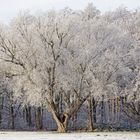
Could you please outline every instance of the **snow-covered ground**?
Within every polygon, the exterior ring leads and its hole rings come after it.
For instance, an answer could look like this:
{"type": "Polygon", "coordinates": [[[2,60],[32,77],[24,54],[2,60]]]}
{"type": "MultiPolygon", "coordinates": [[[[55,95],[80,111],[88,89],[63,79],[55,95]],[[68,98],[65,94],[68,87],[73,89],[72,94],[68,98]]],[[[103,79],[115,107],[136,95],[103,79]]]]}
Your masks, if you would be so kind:
{"type": "Polygon", "coordinates": [[[140,133],[132,133],[126,132],[128,133],[123,132],[111,133],[104,133],[106,132],[100,133],[75,133],[61,134],[55,133],[39,132],[0,132],[0,140],[140,140],[140,133]]]}

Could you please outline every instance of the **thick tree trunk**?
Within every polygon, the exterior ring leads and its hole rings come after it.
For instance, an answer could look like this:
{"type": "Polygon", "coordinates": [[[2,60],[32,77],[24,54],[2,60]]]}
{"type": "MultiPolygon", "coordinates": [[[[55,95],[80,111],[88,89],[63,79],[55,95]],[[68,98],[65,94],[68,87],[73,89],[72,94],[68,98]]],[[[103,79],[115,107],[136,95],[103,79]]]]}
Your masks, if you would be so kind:
{"type": "Polygon", "coordinates": [[[68,122],[69,118],[68,115],[64,114],[66,115],[58,116],[58,112],[56,110],[54,105],[52,101],[50,102],[52,103],[48,102],[48,103],[50,111],[54,120],[55,120],[57,127],[57,131],[61,133],[63,133],[67,131],[68,122]]]}
{"type": "Polygon", "coordinates": [[[87,99],[88,98],[90,94],[87,95],[87,96],[82,99],[77,99],[74,104],[73,106],[73,104],[70,106],[68,111],[64,113],[58,114],[56,107],[53,101],[54,100],[50,98],[49,100],[46,100],[50,111],[52,115],[52,116],[55,121],[57,125],[57,128],[58,132],[62,132],[62,133],[66,132],[68,127],[68,123],[70,119],[71,118],[75,115],[80,108],[87,99]]]}
{"type": "Polygon", "coordinates": [[[67,126],[64,124],[60,122],[58,123],[57,124],[57,128],[58,126],[57,130],[59,133],[63,133],[67,132],[67,126]]]}
{"type": "Polygon", "coordinates": [[[90,94],[88,95],[84,98],[81,100],[77,100],[74,105],[75,106],[72,105],[68,111],[68,112],[63,114],[61,118],[62,119],[58,119],[58,118],[54,110],[52,108],[52,113],[53,117],[55,120],[57,124],[58,128],[58,132],[67,132],[68,122],[70,119],[71,118],[75,115],[80,108],[87,99],[88,98],[90,94]]]}
{"type": "Polygon", "coordinates": [[[67,119],[64,115],[63,117],[65,117],[63,119],[65,120],[61,120],[57,119],[54,117],[55,120],[57,125],[57,131],[61,133],[63,133],[67,132],[68,128],[67,130],[68,124],[68,117],[67,119]]]}
{"type": "Polygon", "coordinates": [[[52,117],[55,119],[57,126],[57,131],[61,133],[64,133],[68,131],[67,127],[68,129],[68,125],[69,117],[65,114],[63,115],[58,119],[58,117],[56,115],[52,117]]]}

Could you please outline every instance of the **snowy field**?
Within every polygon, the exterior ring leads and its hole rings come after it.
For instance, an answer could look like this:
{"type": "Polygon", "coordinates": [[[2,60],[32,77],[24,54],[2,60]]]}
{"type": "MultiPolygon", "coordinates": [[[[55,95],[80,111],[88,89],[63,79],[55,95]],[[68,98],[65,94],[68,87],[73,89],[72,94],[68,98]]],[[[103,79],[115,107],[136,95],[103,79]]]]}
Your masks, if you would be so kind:
{"type": "Polygon", "coordinates": [[[126,132],[128,133],[123,132],[117,133],[104,133],[106,132],[100,133],[77,133],[61,134],[55,133],[39,132],[0,132],[0,140],[140,140],[140,133],[132,133],[126,132]]]}

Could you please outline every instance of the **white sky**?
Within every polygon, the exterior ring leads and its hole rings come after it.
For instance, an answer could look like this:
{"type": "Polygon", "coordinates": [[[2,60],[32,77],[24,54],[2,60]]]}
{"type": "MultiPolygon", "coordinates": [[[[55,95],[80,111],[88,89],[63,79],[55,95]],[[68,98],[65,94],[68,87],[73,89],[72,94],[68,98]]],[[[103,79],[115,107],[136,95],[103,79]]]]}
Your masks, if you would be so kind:
{"type": "Polygon", "coordinates": [[[138,7],[140,7],[140,0],[0,0],[0,22],[8,23],[10,20],[12,18],[17,15],[18,12],[20,11],[27,10],[27,9],[34,13],[41,10],[41,11],[45,11],[49,9],[62,9],[67,6],[73,9],[83,9],[89,2],[93,2],[93,3],[97,8],[103,12],[110,10],[112,10],[122,5],[128,7],[128,9],[134,9],[138,7]]]}

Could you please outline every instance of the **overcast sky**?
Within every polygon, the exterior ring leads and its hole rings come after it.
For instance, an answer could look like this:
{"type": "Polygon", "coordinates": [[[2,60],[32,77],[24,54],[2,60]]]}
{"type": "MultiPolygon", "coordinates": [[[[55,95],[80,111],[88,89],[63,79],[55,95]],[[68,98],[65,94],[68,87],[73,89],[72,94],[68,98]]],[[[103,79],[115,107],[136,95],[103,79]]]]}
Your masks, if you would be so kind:
{"type": "Polygon", "coordinates": [[[61,9],[67,6],[73,9],[83,9],[89,2],[93,2],[93,3],[97,8],[103,12],[110,10],[112,10],[122,5],[127,7],[130,9],[134,9],[138,7],[140,7],[140,0],[0,0],[0,22],[8,23],[10,20],[12,18],[17,15],[18,12],[21,11],[27,10],[27,9],[34,13],[41,10],[41,11],[45,11],[49,9],[61,9]]]}

